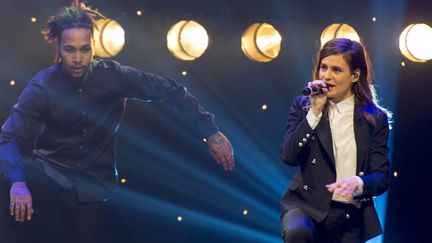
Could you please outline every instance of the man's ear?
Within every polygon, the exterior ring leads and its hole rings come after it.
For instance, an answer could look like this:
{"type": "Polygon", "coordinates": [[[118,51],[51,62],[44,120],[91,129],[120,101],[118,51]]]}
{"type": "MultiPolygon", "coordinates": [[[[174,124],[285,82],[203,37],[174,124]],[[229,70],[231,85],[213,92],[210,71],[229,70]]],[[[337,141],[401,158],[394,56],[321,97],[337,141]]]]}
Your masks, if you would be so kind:
{"type": "Polygon", "coordinates": [[[56,52],[54,62],[56,63],[60,63],[61,61],[60,46],[60,44],[57,44],[56,47],[56,52]]]}

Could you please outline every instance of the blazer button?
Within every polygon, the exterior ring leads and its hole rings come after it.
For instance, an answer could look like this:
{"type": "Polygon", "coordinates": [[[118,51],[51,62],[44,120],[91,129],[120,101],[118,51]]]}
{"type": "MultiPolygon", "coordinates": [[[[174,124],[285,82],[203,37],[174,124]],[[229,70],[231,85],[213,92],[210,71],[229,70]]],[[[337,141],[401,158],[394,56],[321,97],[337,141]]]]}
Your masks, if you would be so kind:
{"type": "Polygon", "coordinates": [[[315,137],[313,136],[312,135],[311,140],[315,140],[315,137]]]}
{"type": "Polygon", "coordinates": [[[314,164],[314,166],[317,162],[315,158],[312,160],[311,159],[311,164],[314,164]]]}
{"type": "Polygon", "coordinates": [[[308,191],[309,191],[309,186],[307,185],[303,185],[303,190],[308,191]]]}
{"type": "Polygon", "coordinates": [[[298,145],[299,148],[303,146],[303,143],[301,142],[299,142],[298,145]]]}
{"type": "Polygon", "coordinates": [[[307,139],[305,138],[302,139],[303,142],[307,142],[307,139]]]}
{"type": "Polygon", "coordinates": [[[364,174],[363,170],[362,172],[361,170],[359,173],[359,176],[363,176],[364,174]]]}
{"type": "Polygon", "coordinates": [[[310,134],[308,133],[306,133],[306,138],[309,138],[310,136],[310,134]]]}

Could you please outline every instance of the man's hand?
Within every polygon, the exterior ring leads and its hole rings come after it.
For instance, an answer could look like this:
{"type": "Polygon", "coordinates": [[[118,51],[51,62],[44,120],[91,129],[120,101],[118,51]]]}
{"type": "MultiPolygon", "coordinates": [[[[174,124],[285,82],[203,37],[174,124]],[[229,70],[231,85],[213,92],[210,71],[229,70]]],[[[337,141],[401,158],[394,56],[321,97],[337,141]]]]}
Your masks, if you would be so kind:
{"type": "Polygon", "coordinates": [[[10,215],[15,217],[16,222],[24,222],[25,218],[30,221],[32,217],[33,212],[32,203],[32,197],[25,183],[26,182],[16,182],[12,184],[10,192],[10,215]]]}
{"type": "Polygon", "coordinates": [[[217,163],[222,165],[225,170],[231,170],[233,169],[235,165],[232,145],[231,144],[229,140],[225,137],[223,133],[219,132],[216,132],[209,138],[208,143],[208,147],[210,152],[217,162],[217,163]]]}

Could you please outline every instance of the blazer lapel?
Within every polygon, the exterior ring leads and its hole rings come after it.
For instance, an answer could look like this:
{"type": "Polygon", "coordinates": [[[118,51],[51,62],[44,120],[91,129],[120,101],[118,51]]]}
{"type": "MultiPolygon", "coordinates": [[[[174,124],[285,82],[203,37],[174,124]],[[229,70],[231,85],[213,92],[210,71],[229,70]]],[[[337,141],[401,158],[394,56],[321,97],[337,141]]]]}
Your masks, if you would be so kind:
{"type": "Polygon", "coordinates": [[[363,114],[362,114],[360,105],[356,104],[355,106],[354,127],[354,132],[356,144],[357,154],[357,173],[361,171],[362,171],[366,156],[368,154],[369,140],[369,125],[366,119],[363,114]]]}
{"type": "Polygon", "coordinates": [[[331,159],[333,166],[335,166],[335,160],[333,150],[333,145],[331,131],[329,120],[326,118],[322,117],[319,123],[315,129],[315,131],[320,142],[330,159],[331,159]]]}

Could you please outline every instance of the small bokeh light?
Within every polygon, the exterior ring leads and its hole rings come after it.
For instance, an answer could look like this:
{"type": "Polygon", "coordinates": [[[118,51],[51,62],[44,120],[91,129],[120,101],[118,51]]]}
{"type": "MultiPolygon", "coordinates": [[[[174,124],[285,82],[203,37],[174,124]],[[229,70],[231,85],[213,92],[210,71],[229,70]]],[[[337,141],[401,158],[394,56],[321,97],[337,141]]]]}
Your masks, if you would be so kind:
{"type": "Polygon", "coordinates": [[[242,35],[241,42],[241,47],[244,54],[251,60],[259,62],[270,62],[278,56],[281,49],[281,44],[282,38],[280,34],[272,25],[265,23],[254,23],[245,30],[242,35]]]}
{"type": "Polygon", "coordinates": [[[261,110],[267,110],[268,106],[265,104],[263,104],[261,108],[263,109],[261,110]]]}
{"type": "Polygon", "coordinates": [[[178,59],[182,60],[191,61],[196,59],[200,57],[206,50],[208,46],[209,38],[206,31],[204,27],[195,21],[191,20],[182,20],[173,25],[169,30],[167,34],[167,46],[171,53],[178,59]]]}
{"type": "Polygon", "coordinates": [[[414,62],[425,62],[432,59],[432,29],[429,25],[425,24],[411,24],[404,29],[399,38],[399,47],[402,54],[404,56],[408,59],[414,62]]]}
{"type": "Polygon", "coordinates": [[[14,80],[10,80],[10,86],[14,86],[16,83],[16,81],[14,80]]]}
{"type": "Polygon", "coordinates": [[[359,42],[360,38],[358,34],[354,28],[347,24],[343,23],[335,23],[330,25],[325,28],[321,35],[321,46],[324,46],[325,43],[333,39],[338,38],[346,38],[355,41],[359,42]]]}
{"type": "Polygon", "coordinates": [[[142,15],[142,11],[141,10],[137,10],[139,11],[136,11],[137,16],[141,16],[142,15]]]}
{"type": "Polygon", "coordinates": [[[177,219],[178,222],[181,222],[183,220],[181,216],[178,216],[177,219]]]}
{"type": "Polygon", "coordinates": [[[401,64],[402,67],[405,67],[406,65],[404,61],[402,61],[401,64]]]}
{"type": "Polygon", "coordinates": [[[372,17],[372,21],[375,22],[376,22],[377,18],[376,20],[376,17],[372,17]]]}
{"type": "Polygon", "coordinates": [[[243,210],[243,215],[247,216],[246,215],[248,214],[248,210],[246,209],[243,210]]]}
{"type": "Polygon", "coordinates": [[[182,75],[185,76],[187,75],[187,71],[182,71],[182,75]]]}
{"type": "Polygon", "coordinates": [[[125,184],[127,181],[127,179],[124,178],[119,181],[123,184],[125,184]]]}
{"type": "Polygon", "coordinates": [[[207,141],[207,140],[208,139],[204,138],[202,139],[205,144],[207,141]]]}
{"type": "Polygon", "coordinates": [[[37,18],[35,17],[31,17],[31,19],[30,19],[32,23],[36,23],[37,22],[37,18]]]}
{"type": "Polygon", "coordinates": [[[103,58],[107,58],[112,57],[116,55],[122,50],[125,43],[125,32],[121,25],[117,21],[110,19],[100,19],[95,22],[94,34],[95,46],[95,54],[99,57],[103,58]]]}
{"type": "Polygon", "coordinates": [[[398,177],[398,173],[399,172],[395,171],[394,170],[393,175],[395,178],[398,177]]]}

